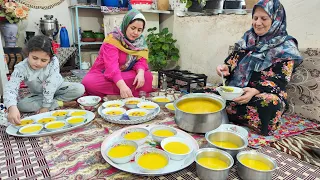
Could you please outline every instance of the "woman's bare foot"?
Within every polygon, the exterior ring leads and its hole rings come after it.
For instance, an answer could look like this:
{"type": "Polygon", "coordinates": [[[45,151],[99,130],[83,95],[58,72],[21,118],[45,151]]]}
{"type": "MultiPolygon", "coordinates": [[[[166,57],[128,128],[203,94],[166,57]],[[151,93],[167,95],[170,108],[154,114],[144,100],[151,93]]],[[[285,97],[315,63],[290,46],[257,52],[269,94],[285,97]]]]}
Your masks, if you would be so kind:
{"type": "Polygon", "coordinates": [[[78,105],[77,101],[69,101],[67,102],[63,102],[63,106],[66,107],[77,108],[78,106],[78,105]]]}

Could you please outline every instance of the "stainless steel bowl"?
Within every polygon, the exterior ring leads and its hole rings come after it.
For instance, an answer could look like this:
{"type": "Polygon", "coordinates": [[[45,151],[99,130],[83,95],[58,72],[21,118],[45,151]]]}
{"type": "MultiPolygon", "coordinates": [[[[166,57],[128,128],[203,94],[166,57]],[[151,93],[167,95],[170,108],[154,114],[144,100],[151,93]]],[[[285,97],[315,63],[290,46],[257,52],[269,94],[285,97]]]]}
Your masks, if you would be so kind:
{"type": "Polygon", "coordinates": [[[174,102],[175,112],[175,121],[176,123],[180,128],[185,130],[189,132],[200,133],[205,133],[209,131],[213,130],[217,128],[223,123],[228,123],[228,118],[226,113],[225,108],[226,101],[220,96],[214,94],[200,93],[194,93],[186,95],[185,95],[178,99],[174,102]],[[194,114],[186,112],[183,111],[178,108],[178,104],[190,99],[201,99],[206,98],[212,100],[218,101],[222,106],[221,110],[218,111],[213,113],[194,114]]]}
{"type": "Polygon", "coordinates": [[[264,154],[256,152],[257,151],[244,151],[237,154],[237,157],[236,157],[238,161],[237,164],[237,170],[238,174],[242,179],[247,180],[258,180],[256,179],[263,180],[271,180],[272,178],[273,173],[277,167],[277,163],[268,156],[264,154]],[[248,158],[261,161],[271,167],[271,170],[266,170],[264,171],[260,170],[256,170],[245,165],[241,163],[242,158],[248,158]]]}
{"type": "Polygon", "coordinates": [[[197,175],[198,175],[200,179],[206,180],[215,179],[223,180],[228,178],[230,168],[233,166],[234,162],[234,160],[231,155],[224,151],[213,148],[202,148],[204,149],[200,149],[197,151],[195,160],[196,162],[196,167],[197,175]],[[202,157],[216,157],[225,162],[228,164],[228,167],[224,169],[212,169],[205,167],[198,162],[198,159],[202,157]]]}
{"type": "Polygon", "coordinates": [[[226,131],[210,131],[212,132],[207,132],[205,135],[205,137],[208,142],[210,147],[221,149],[227,152],[232,156],[235,157],[238,153],[240,151],[246,148],[248,144],[248,142],[247,138],[243,137],[240,135],[232,132],[226,131]],[[224,148],[216,145],[211,141],[227,141],[235,144],[240,147],[238,148],[224,148]]]}

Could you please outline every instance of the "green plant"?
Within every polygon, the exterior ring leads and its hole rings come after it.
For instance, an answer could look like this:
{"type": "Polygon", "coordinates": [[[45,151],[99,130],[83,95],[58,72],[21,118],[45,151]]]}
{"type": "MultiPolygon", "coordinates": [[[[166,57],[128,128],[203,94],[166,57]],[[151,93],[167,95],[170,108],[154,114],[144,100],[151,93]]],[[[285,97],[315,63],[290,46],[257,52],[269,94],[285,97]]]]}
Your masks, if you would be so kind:
{"type": "Polygon", "coordinates": [[[185,3],[186,3],[186,8],[188,8],[192,6],[192,2],[194,1],[198,1],[199,5],[201,5],[203,8],[205,6],[206,0],[180,0],[180,2],[185,3]]]}
{"type": "Polygon", "coordinates": [[[175,45],[176,40],[172,38],[172,33],[169,33],[168,28],[166,28],[162,29],[159,33],[154,32],[158,29],[155,26],[154,28],[150,28],[148,29],[149,35],[148,35],[146,40],[149,48],[149,57],[148,62],[151,66],[152,70],[158,71],[164,68],[167,64],[169,60],[178,61],[180,57],[179,54],[179,50],[175,45]]]}

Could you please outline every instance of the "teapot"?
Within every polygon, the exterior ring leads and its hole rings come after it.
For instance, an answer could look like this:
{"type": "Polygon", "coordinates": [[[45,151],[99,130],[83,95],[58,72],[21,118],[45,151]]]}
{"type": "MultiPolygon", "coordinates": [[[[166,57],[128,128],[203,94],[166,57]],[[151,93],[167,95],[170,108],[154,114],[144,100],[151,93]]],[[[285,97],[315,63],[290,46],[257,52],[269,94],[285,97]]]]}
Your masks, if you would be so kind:
{"type": "Polygon", "coordinates": [[[81,63],[81,69],[86,70],[88,70],[90,67],[90,63],[89,62],[85,62],[85,61],[81,63]]]}

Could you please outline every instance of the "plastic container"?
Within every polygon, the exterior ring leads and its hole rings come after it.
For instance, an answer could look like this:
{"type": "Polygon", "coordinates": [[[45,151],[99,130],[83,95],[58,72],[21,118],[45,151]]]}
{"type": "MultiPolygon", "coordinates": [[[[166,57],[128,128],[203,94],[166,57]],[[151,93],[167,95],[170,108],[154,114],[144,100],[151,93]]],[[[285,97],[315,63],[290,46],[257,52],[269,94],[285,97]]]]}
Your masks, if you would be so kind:
{"type": "Polygon", "coordinates": [[[66,28],[67,27],[62,26],[64,27],[61,27],[60,34],[60,47],[70,47],[69,36],[68,37],[68,32],[66,28]]]}
{"type": "Polygon", "coordinates": [[[128,7],[128,0],[123,0],[119,2],[121,8],[122,7],[128,7]]]}
{"type": "Polygon", "coordinates": [[[103,0],[103,2],[104,6],[113,7],[119,7],[120,5],[120,4],[119,0],[103,0]]]}

